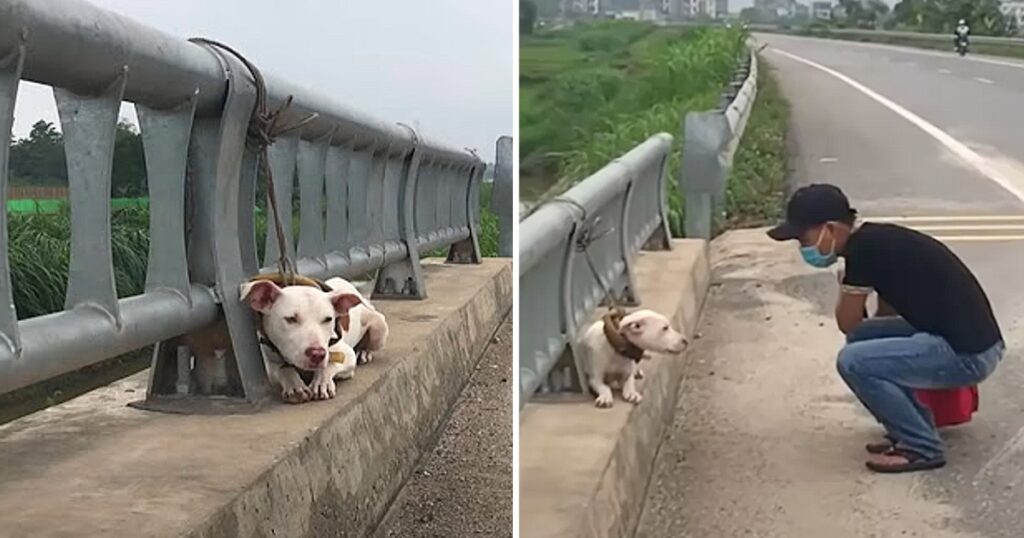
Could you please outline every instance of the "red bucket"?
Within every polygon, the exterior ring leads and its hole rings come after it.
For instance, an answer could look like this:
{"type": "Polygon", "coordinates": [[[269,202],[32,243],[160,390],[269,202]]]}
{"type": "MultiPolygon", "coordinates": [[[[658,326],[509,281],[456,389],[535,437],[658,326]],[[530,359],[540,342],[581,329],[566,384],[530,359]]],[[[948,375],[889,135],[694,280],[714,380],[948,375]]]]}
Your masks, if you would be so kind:
{"type": "Polygon", "coordinates": [[[979,392],[977,386],[950,389],[932,390],[919,389],[914,391],[921,404],[930,409],[933,415],[937,427],[951,426],[965,423],[970,421],[973,413],[979,409],[979,392]]]}

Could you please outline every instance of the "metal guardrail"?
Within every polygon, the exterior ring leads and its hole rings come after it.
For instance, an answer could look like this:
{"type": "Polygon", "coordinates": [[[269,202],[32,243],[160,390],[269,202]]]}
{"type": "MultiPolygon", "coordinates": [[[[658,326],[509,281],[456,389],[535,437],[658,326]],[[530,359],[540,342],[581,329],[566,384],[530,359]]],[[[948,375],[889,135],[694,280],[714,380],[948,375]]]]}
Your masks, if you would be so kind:
{"type": "Polygon", "coordinates": [[[513,209],[514,199],[513,185],[514,181],[513,174],[513,138],[508,136],[503,136],[498,139],[496,146],[495,175],[491,201],[492,211],[498,216],[500,229],[498,254],[502,257],[511,257],[513,253],[513,209]]]}
{"type": "Polygon", "coordinates": [[[744,132],[757,95],[758,66],[756,53],[750,51],[748,68],[742,70],[732,90],[726,94],[724,103],[718,110],[688,113],[684,122],[684,148],[683,161],[679,177],[679,190],[685,194],[685,233],[687,237],[711,239],[718,218],[723,214],[727,180],[732,167],[733,157],[744,132]]]}
{"type": "Polygon", "coordinates": [[[567,386],[577,382],[584,387],[577,353],[572,353],[574,374],[550,376],[564,353],[575,348],[578,331],[603,301],[605,285],[621,302],[635,304],[637,299],[633,282],[632,261],[641,248],[666,249],[670,247],[667,214],[667,165],[673,137],[665,133],[654,136],[575,186],[559,197],[539,207],[519,224],[519,297],[522,305],[519,318],[519,338],[520,406],[544,384],[567,386]],[[585,254],[577,250],[578,243],[588,235],[592,240],[585,254]],[[594,272],[588,266],[587,254],[594,265],[594,272]],[[597,282],[593,272],[598,273],[604,282],[597,282]]]}
{"type": "MultiPolygon", "coordinates": [[[[205,376],[198,353],[192,363],[183,336],[201,334],[223,314],[233,351],[226,368],[227,385],[218,392],[252,404],[262,401],[269,389],[250,310],[239,302],[239,284],[277,259],[275,240],[271,232],[262,265],[257,259],[254,217],[256,174],[255,152],[246,144],[246,134],[256,97],[252,77],[240,62],[221,51],[175,38],[80,0],[6,0],[0,4],[0,131],[10,133],[19,81],[26,80],[53,86],[63,132],[69,172],[72,231],[66,311],[19,321],[13,304],[5,218],[0,225],[0,394],[151,344],[156,344],[148,398],[195,394],[195,384],[188,376],[205,376]],[[140,122],[149,181],[151,242],[145,293],[119,300],[113,276],[110,229],[110,186],[115,124],[122,100],[134,103],[140,122]]],[[[299,238],[296,250],[299,272],[316,277],[355,277],[379,270],[374,296],[424,298],[420,254],[449,246],[449,262],[480,262],[477,232],[479,214],[478,189],[485,165],[472,154],[419,136],[411,128],[379,121],[325,97],[267,75],[269,101],[272,108],[295,96],[280,122],[290,124],[316,113],[316,119],[270,146],[270,160],[279,200],[291,200],[294,180],[299,182],[299,238]]],[[[8,147],[0,148],[0,193],[7,191],[8,147]]],[[[281,203],[284,228],[291,235],[291,203],[281,203]]]]}

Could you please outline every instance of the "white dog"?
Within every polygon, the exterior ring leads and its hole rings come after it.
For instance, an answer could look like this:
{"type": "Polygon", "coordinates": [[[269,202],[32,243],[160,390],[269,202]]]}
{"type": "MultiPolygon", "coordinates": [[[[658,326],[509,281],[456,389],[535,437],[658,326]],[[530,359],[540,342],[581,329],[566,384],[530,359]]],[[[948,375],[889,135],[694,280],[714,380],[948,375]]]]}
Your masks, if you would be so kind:
{"type": "Polygon", "coordinates": [[[273,381],[280,385],[283,399],[290,403],[302,403],[313,399],[324,400],[336,396],[336,379],[348,379],[353,376],[357,363],[369,361],[372,352],[383,348],[388,331],[384,317],[347,281],[336,277],[325,283],[328,292],[310,281],[297,285],[281,287],[271,280],[255,280],[241,285],[240,295],[261,317],[260,331],[268,373],[273,381]],[[308,386],[300,372],[312,372],[312,378],[308,386]]]}
{"type": "Polygon", "coordinates": [[[613,315],[606,316],[603,320],[595,322],[583,334],[581,342],[584,353],[583,365],[590,387],[596,394],[596,407],[608,408],[613,405],[612,385],[621,386],[623,399],[628,402],[638,403],[643,399],[636,386],[636,380],[640,375],[640,360],[647,358],[645,351],[676,354],[682,353],[688,345],[687,339],[672,328],[667,317],[650,310],[640,310],[619,318],[613,315]]]}

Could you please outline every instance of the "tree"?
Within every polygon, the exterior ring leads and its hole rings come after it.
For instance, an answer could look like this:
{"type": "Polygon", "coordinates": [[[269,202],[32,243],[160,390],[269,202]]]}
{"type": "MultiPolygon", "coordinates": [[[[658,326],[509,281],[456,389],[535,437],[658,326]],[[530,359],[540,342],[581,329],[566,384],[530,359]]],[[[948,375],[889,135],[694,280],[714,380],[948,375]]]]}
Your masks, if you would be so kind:
{"type": "Polygon", "coordinates": [[[537,18],[537,5],[531,0],[519,0],[520,23],[519,30],[520,34],[531,34],[533,33],[537,18]]]}
{"type": "MultiPolygon", "coordinates": [[[[10,152],[11,185],[52,186],[64,186],[68,184],[67,166],[62,133],[58,132],[52,123],[41,120],[34,124],[28,136],[13,143],[10,152]]],[[[122,120],[115,126],[115,141],[111,189],[113,197],[136,197],[145,196],[147,192],[147,181],[144,154],[141,137],[134,126],[122,120]]]]}

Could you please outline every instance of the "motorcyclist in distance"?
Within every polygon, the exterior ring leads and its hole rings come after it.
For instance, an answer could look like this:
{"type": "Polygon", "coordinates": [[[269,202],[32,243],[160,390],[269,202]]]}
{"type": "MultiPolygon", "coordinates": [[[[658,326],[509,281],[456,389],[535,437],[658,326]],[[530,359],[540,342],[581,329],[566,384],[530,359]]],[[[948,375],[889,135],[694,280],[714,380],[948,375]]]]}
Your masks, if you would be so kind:
{"type": "Polygon", "coordinates": [[[970,32],[969,27],[964,19],[960,19],[954,31],[954,50],[958,50],[957,48],[962,38],[967,45],[970,32]]]}

